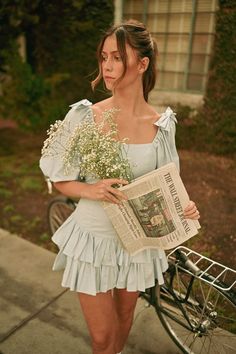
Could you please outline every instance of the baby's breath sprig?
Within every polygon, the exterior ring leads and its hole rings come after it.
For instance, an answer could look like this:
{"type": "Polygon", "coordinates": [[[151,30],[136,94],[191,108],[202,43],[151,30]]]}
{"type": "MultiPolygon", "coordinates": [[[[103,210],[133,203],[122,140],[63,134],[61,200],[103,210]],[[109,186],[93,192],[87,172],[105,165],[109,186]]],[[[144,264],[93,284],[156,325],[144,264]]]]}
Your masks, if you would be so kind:
{"type": "Polygon", "coordinates": [[[44,141],[42,150],[41,151],[42,156],[53,156],[61,154],[65,147],[63,141],[69,137],[70,131],[68,124],[66,121],[58,120],[53,124],[52,123],[47,131],[48,138],[44,141]]]}
{"type": "Polygon", "coordinates": [[[125,149],[121,149],[127,139],[117,140],[118,135],[117,129],[117,125],[114,121],[114,115],[118,110],[115,108],[104,110],[102,122],[98,124],[93,121],[86,119],[78,126],[75,129],[66,146],[63,161],[65,170],[65,174],[69,174],[73,170],[80,170],[80,176],[82,177],[91,176],[98,179],[113,178],[120,178],[127,179],[129,182],[132,178],[132,173],[128,159],[125,155],[125,149]],[[108,125],[109,129],[105,129],[108,125]]]}

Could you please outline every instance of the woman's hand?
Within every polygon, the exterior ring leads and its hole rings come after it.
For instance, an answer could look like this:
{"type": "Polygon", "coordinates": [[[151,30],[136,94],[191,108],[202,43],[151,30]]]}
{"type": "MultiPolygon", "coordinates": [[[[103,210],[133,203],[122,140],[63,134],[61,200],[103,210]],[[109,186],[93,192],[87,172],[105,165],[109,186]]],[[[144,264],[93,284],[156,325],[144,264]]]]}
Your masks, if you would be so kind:
{"type": "Polygon", "coordinates": [[[196,220],[200,218],[200,214],[194,202],[192,201],[190,201],[188,205],[184,210],[184,214],[185,218],[196,220]]]}
{"type": "Polygon", "coordinates": [[[107,179],[101,180],[96,183],[92,184],[85,184],[83,190],[82,194],[81,192],[81,197],[84,198],[109,202],[117,204],[120,204],[122,200],[126,200],[128,199],[126,195],[122,192],[111,186],[117,184],[124,185],[128,184],[128,181],[120,179],[112,178],[111,179],[107,179]]]}

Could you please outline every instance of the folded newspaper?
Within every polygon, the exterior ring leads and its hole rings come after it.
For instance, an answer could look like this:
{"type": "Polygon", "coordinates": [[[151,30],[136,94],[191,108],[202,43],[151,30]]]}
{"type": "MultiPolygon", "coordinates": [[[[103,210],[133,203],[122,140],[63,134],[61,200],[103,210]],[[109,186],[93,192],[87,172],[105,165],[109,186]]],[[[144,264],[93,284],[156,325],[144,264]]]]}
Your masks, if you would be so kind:
{"type": "Polygon", "coordinates": [[[118,205],[104,202],[103,206],[109,217],[124,247],[130,254],[134,254],[142,250],[149,248],[159,248],[165,250],[171,249],[181,244],[198,233],[201,224],[196,220],[186,219],[183,212],[190,199],[182,181],[178,171],[174,163],[170,163],[162,167],[138,178],[128,185],[118,188],[127,195],[128,200],[118,205]]]}

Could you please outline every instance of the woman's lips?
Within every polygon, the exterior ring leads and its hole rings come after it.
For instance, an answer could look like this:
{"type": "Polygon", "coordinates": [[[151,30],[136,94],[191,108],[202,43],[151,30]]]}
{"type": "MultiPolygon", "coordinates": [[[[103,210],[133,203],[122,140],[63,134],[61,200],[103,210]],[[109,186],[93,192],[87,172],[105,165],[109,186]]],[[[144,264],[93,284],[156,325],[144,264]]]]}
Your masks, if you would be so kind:
{"type": "Polygon", "coordinates": [[[107,80],[114,80],[115,78],[107,76],[105,76],[104,79],[107,80]]]}

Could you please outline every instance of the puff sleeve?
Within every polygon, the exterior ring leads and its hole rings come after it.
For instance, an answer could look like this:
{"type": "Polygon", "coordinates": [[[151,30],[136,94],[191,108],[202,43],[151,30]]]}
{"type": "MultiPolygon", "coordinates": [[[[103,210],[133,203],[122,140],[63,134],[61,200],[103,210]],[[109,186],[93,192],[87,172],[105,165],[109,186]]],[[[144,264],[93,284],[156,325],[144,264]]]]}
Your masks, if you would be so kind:
{"type": "Polygon", "coordinates": [[[179,171],[180,170],[179,159],[178,153],[176,147],[175,139],[176,127],[177,120],[174,113],[169,106],[163,114],[162,112],[160,119],[155,123],[153,123],[159,127],[159,133],[157,136],[155,143],[156,143],[157,165],[158,168],[170,162],[174,162],[179,171]]]}
{"type": "Polygon", "coordinates": [[[45,140],[43,149],[42,150],[42,155],[40,159],[39,165],[45,177],[52,182],[68,181],[77,180],[79,177],[79,168],[77,171],[73,171],[66,175],[63,162],[63,156],[67,142],[74,130],[84,119],[90,117],[92,120],[92,110],[90,109],[91,103],[87,100],[82,100],[70,106],[71,108],[65,117],[64,121],[56,121],[54,125],[52,125],[48,132],[49,137],[45,140]]]}

